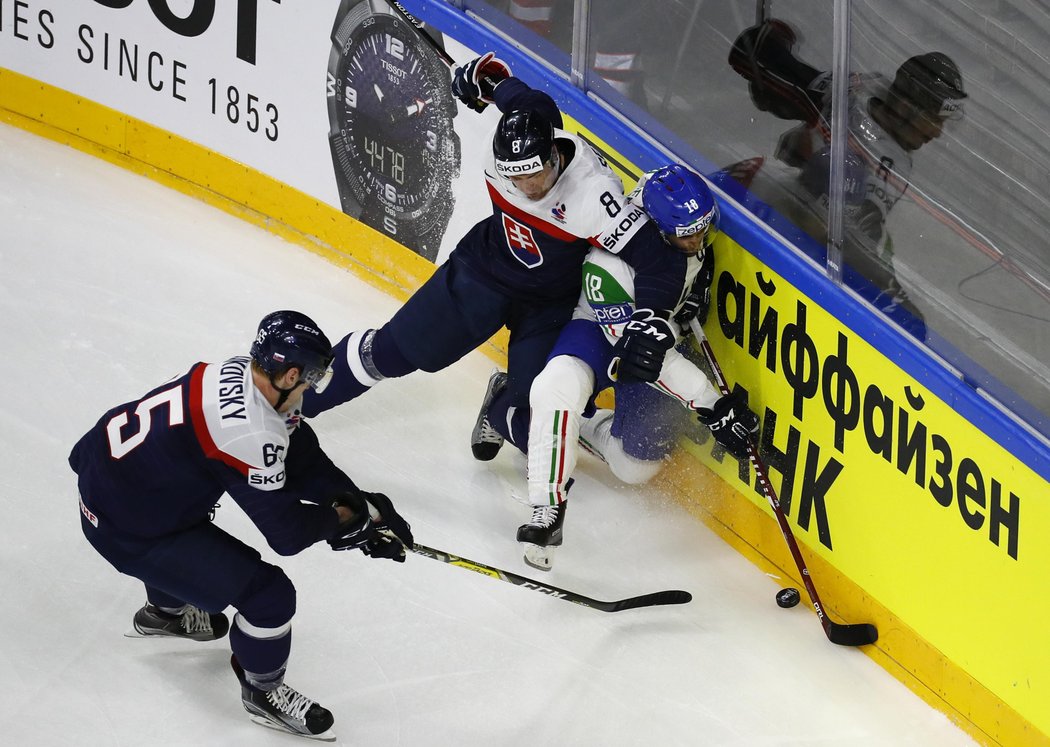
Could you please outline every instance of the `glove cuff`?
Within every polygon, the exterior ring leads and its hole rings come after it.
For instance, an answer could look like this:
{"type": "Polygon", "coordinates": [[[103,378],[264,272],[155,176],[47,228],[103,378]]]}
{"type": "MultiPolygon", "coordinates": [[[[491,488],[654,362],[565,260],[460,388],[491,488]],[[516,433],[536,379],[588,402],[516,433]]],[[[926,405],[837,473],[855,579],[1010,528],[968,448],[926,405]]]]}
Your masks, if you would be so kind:
{"type": "Polygon", "coordinates": [[[715,414],[712,409],[704,407],[700,407],[693,409],[699,422],[705,425],[709,425],[715,421],[715,414]]]}

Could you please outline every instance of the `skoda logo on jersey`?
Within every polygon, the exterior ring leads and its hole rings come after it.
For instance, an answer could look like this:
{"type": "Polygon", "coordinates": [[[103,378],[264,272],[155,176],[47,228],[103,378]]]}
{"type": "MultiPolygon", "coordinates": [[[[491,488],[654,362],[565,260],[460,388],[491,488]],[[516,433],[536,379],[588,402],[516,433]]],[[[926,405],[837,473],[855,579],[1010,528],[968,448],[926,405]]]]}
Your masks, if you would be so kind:
{"type": "Polygon", "coordinates": [[[503,214],[503,226],[508,247],[515,258],[525,266],[531,268],[539,266],[543,263],[543,257],[530,227],[515,220],[507,214],[503,214]]]}
{"type": "Polygon", "coordinates": [[[619,253],[622,247],[636,234],[640,227],[647,221],[647,217],[642,209],[634,205],[630,205],[630,211],[625,215],[617,216],[615,222],[611,222],[598,237],[600,244],[607,250],[615,254],[619,253]]]}

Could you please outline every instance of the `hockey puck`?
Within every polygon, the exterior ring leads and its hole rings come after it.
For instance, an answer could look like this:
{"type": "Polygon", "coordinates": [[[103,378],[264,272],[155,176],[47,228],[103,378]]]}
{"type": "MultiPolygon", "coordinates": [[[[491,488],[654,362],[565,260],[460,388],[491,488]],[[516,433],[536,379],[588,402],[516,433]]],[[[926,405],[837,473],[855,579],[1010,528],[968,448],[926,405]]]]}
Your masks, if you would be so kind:
{"type": "Polygon", "coordinates": [[[796,606],[800,600],[800,593],[798,589],[794,588],[783,588],[776,595],[776,603],[782,608],[790,608],[796,606]]]}

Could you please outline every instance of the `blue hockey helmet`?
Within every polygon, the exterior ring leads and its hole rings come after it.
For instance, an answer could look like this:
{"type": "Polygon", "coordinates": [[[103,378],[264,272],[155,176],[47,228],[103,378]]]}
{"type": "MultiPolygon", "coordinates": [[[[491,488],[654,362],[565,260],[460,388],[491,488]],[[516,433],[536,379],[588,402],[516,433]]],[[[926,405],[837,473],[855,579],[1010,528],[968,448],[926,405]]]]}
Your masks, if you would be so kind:
{"type": "Polygon", "coordinates": [[[252,359],[270,378],[272,382],[294,366],[302,371],[300,381],[319,391],[327,384],[329,368],[333,360],[332,345],[316,323],[304,314],[289,310],[271,312],[260,321],[256,338],[251,347],[250,354],[252,359]]]}
{"type": "Polygon", "coordinates": [[[652,171],[642,189],[642,207],[663,234],[683,238],[706,231],[709,238],[718,230],[718,210],[711,191],[705,182],[698,174],[679,164],[672,164],[652,171]]]}
{"type": "Polygon", "coordinates": [[[546,163],[551,162],[554,145],[554,127],[541,113],[527,109],[517,109],[503,114],[498,123],[493,139],[493,151],[495,158],[496,171],[503,177],[524,176],[541,171],[546,163]]]}

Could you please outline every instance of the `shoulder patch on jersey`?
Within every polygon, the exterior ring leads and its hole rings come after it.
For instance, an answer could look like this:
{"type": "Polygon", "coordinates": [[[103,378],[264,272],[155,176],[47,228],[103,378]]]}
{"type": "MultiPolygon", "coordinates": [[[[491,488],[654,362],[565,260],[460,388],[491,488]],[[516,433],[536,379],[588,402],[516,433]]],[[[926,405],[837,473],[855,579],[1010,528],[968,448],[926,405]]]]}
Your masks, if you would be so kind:
{"type": "Polygon", "coordinates": [[[600,305],[629,304],[633,301],[632,296],[614,276],[606,269],[592,262],[586,262],[583,269],[584,279],[583,287],[586,298],[589,304],[596,308],[600,305]]]}
{"type": "Polygon", "coordinates": [[[195,434],[206,456],[224,463],[246,476],[250,484],[265,490],[279,489],[284,483],[283,454],[289,440],[289,431],[284,416],[276,412],[251,382],[248,357],[238,356],[217,364],[204,364],[194,371],[191,381],[190,405],[195,434]]]}
{"type": "Polygon", "coordinates": [[[598,237],[598,244],[603,248],[615,254],[619,252],[622,248],[638,231],[648,220],[648,217],[642,209],[632,203],[627,203],[626,209],[618,216],[610,220],[598,237]]]}
{"type": "Polygon", "coordinates": [[[249,484],[259,489],[266,491],[276,490],[282,488],[285,482],[285,472],[284,457],[287,450],[285,443],[264,442],[261,446],[260,454],[263,468],[249,468],[247,475],[249,484]]]}

